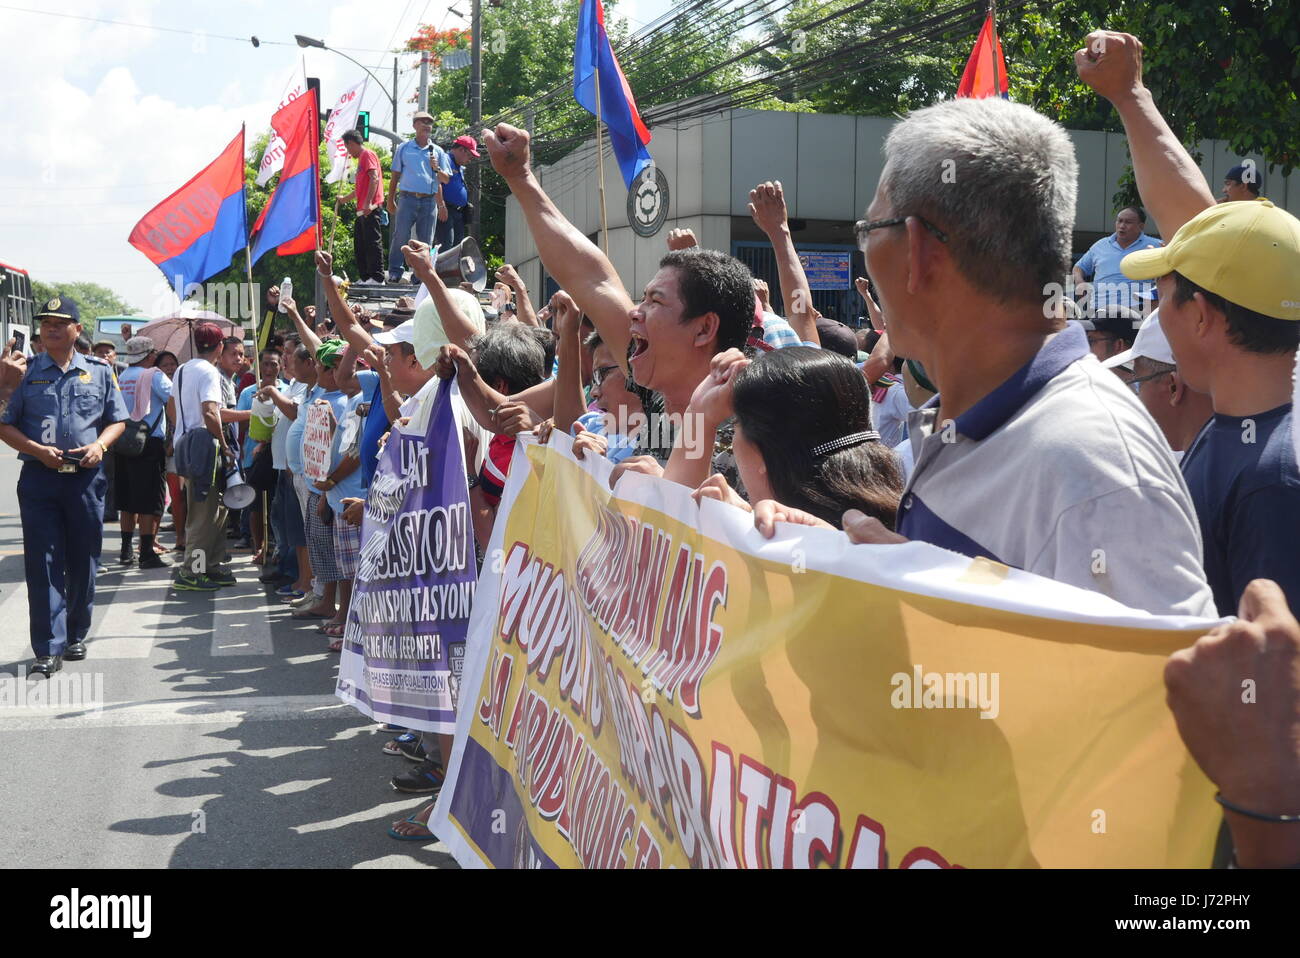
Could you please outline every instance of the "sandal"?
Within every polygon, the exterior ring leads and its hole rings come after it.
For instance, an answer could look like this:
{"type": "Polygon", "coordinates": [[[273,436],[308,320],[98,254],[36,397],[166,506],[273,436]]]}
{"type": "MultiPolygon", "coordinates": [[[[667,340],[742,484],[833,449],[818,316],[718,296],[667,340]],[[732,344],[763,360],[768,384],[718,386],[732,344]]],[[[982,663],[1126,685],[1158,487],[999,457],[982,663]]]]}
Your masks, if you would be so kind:
{"type": "Polygon", "coordinates": [[[327,647],[329,652],[337,654],[341,654],[343,641],[340,637],[331,642],[327,647]]]}
{"type": "Polygon", "coordinates": [[[400,746],[404,744],[413,743],[418,740],[416,733],[410,732],[405,732],[392,740],[384,744],[381,750],[385,755],[398,756],[403,754],[400,746]]]}
{"type": "Polygon", "coordinates": [[[426,843],[437,839],[429,829],[427,823],[435,802],[430,800],[419,807],[412,815],[400,822],[396,823],[388,829],[389,836],[400,841],[418,841],[426,843]],[[404,825],[417,826],[408,833],[397,830],[404,825]]]}

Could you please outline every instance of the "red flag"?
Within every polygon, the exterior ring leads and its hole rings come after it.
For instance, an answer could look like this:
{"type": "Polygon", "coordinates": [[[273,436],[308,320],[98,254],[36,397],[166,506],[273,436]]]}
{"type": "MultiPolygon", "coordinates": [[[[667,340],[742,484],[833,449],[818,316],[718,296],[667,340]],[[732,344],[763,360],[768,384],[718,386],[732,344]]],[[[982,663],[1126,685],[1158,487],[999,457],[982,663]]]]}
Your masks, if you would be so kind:
{"type": "Polygon", "coordinates": [[[318,118],[315,91],[310,89],[307,95],[291,100],[272,117],[272,126],[286,144],[286,155],[279,181],[255,225],[252,258],[254,263],[273,247],[280,257],[319,248],[319,189],[318,118]]]}
{"type": "Polygon", "coordinates": [[[992,12],[987,16],[963,73],[956,96],[978,98],[997,96],[1008,98],[1009,88],[1005,62],[1000,41],[997,35],[992,12]],[[996,61],[997,82],[995,86],[993,76],[996,61]]]}

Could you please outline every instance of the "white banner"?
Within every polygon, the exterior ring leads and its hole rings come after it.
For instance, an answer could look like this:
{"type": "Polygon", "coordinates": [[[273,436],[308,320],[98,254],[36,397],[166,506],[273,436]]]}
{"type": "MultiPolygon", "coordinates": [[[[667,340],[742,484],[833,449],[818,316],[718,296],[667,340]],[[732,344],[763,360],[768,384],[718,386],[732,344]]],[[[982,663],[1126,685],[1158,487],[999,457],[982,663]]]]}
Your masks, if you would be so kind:
{"type": "MultiPolygon", "coordinates": [[[[270,139],[259,164],[259,169],[256,184],[262,186],[277,172],[284,166],[286,144],[269,126],[270,139]]],[[[293,100],[307,93],[307,84],[304,62],[300,59],[291,72],[282,95],[272,115],[293,100]]]]}
{"type": "Polygon", "coordinates": [[[344,179],[349,155],[341,138],[343,133],[355,128],[360,107],[368,78],[363,78],[360,82],[345,91],[334,106],[325,130],[325,137],[327,144],[327,153],[331,161],[331,168],[324,180],[329,183],[338,182],[344,179]]]}

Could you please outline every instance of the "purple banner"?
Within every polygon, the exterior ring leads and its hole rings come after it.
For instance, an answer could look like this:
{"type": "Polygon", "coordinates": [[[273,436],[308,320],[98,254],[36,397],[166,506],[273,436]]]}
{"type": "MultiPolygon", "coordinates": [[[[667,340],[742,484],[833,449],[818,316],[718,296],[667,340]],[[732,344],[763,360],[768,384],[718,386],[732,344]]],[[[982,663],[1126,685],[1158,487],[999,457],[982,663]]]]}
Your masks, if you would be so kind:
{"type": "Polygon", "coordinates": [[[368,493],[354,594],[346,625],[336,695],[377,721],[395,723],[415,730],[452,734],[464,656],[466,632],[475,589],[476,573],[463,450],[451,402],[452,382],[435,382],[422,391],[424,403],[434,403],[424,434],[406,434],[394,427],[382,452],[368,493]]]}

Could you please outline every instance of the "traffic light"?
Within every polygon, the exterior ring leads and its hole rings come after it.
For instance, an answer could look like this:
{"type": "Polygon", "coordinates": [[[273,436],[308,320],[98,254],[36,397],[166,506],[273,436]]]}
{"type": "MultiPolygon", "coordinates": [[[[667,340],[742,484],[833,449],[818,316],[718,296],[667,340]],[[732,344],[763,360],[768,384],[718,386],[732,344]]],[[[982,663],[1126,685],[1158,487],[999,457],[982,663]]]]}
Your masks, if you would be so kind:
{"type": "Polygon", "coordinates": [[[357,129],[364,141],[368,141],[370,129],[370,112],[362,110],[358,112],[357,121],[357,129]]]}

